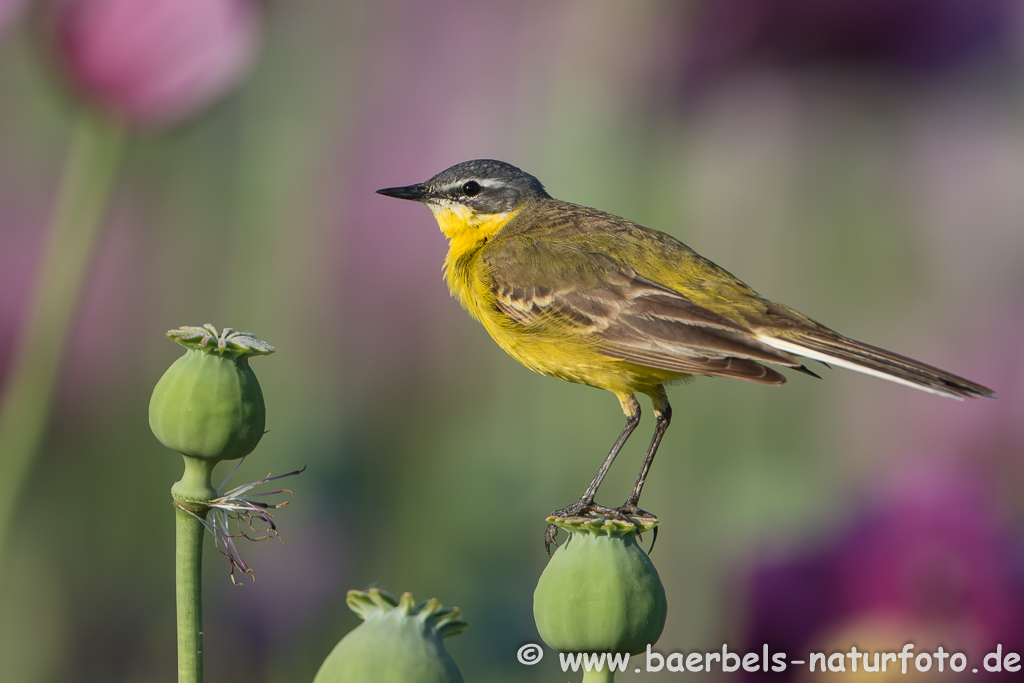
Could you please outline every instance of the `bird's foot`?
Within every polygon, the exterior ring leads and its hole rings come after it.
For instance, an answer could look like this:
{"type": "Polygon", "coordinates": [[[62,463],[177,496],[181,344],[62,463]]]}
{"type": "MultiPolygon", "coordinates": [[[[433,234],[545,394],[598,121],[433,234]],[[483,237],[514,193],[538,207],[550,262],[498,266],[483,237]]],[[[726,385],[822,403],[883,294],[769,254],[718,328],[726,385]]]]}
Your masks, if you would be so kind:
{"type": "Polygon", "coordinates": [[[583,498],[570,505],[558,510],[552,512],[550,516],[563,519],[575,517],[580,517],[606,515],[616,516],[615,509],[596,504],[592,499],[583,498]]]}
{"type": "MultiPolygon", "coordinates": [[[[631,499],[628,499],[623,505],[615,509],[619,515],[628,519],[631,517],[638,517],[657,522],[658,518],[653,514],[646,511],[638,507],[637,502],[631,499]]],[[[651,544],[647,551],[648,555],[652,551],[658,536],[658,526],[654,526],[651,544]]],[[[642,532],[638,532],[637,537],[639,538],[642,532]]]]}
{"type": "Polygon", "coordinates": [[[625,503],[614,510],[618,518],[639,517],[647,519],[658,519],[655,515],[644,510],[638,507],[637,501],[628,498],[625,503]]]}
{"type": "MultiPolygon", "coordinates": [[[[553,521],[577,518],[607,518],[616,519],[629,524],[635,524],[634,518],[638,517],[657,522],[656,516],[638,507],[635,501],[629,499],[622,505],[616,508],[611,508],[597,504],[591,499],[581,498],[580,500],[564,508],[552,512],[545,533],[545,547],[547,554],[551,557],[551,544],[557,545],[556,540],[559,529],[553,521]]],[[[652,549],[657,537],[657,529],[655,525],[652,549]]]]}

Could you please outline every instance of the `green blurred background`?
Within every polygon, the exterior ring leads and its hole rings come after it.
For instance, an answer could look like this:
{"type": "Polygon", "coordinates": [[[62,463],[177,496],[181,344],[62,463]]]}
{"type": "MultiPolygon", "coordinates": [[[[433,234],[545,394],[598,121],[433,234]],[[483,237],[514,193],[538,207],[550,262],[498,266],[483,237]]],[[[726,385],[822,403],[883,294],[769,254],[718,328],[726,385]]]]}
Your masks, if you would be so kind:
{"type": "MultiPolygon", "coordinates": [[[[306,467],[290,505],[276,515],[285,541],[242,546],[256,583],[232,587],[226,561],[207,546],[205,630],[207,681],[308,681],[335,642],[358,622],[343,604],[346,589],[375,586],[459,606],[473,626],[447,645],[470,681],[564,680],[553,652],[534,668],[516,663],[517,647],[538,640],[531,613],[532,589],[546,561],[542,540],[545,514],[577,498],[623,424],[611,395],[534,375],[506,357],[449,296],[439,273],[447,244],[426,210],[373,194],[376,188],[416,183],[455,163],[480,156],[507,160],[538,176],[556,197],[603,209],[667,231],[769,295],[851,336],[924,360],[994,388],[1000,399],[958,403],[850,372],[822,369],[823,382],[796,373],[782,389],[707,378],[669,390],[676,414],[646,488],[643,504],[663,521],[653,558],[666,586],[671,611],[658,650],[759,649],[765,633],[792,644],[914,639],[926,631],[949,648],[977,652],[1024,641],[1024,504],[1024,14],[1015,2],[835,2],[833,13],[801,1],[745,2],[428,2],[309,0],[266,5],[258,62],[242,86],[189,124],[133,139],[77,313],[46,438],[21,501],[0,584],[0,680],[166,682],[174,673],[171,485],[181,473],[180,459],[156,443],[147,426],[148,394],[180,350],[162,335],[173,326],[211,323],[253,331],[279,351],[252,363],[266,394],[269,432],[235,481],[306,467]],[[896,538],[873,545],[855,532],[865,520],[896,538]],[[874,552],[871,571],[842,559],[874,552]]],[[[63,84],[34,11],[0,35],[0,382],[25,315],[77,103],[63,84]]],[[[652,427],[648,401],[645,419],[601,489],[600,502],[617,505],[629,490],[652,427]]],[[[679,680],[666,672],[622,675],[622,680],[679,680]]]]}

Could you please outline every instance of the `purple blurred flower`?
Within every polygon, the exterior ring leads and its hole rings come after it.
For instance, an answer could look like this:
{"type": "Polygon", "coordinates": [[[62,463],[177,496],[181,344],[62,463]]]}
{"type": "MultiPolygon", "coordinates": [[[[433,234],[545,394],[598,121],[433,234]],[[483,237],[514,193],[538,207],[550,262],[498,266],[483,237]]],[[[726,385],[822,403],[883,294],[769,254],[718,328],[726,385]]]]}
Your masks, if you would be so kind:
{"type": "Polygon", "coordinates": [[[256,0],[57,0],[53,14],[57,46],[70,79],[85,96],[130,125],[148,128],[180,121],[217,98],[242,78],[252,62],[257,40],[259,16],[256,0]]]}
{"type": "MultiPolygon", "coordinates": [[[[969,661],[977,662],[999,642],[1005,651],[1018,651],[1024,643],[1024,617],[1021,609],[1024,590],[1014,539],[999,518],[991,494],[972,471],[928,457],[928,462],[893,478],[888,493],[880,503],[871,506],[826,545],[800,558],[764,563],[752,572],[750,617],[745,641],[746,651],[758,651],[765,642],[773,652],[787,652],[792,658],[812,652],[847,652],[854,644],[862,651],[897,651],[907,642],[914,642],[918,652],[941,645],[948,651],[965,651],[969,661]]],[[[749,679],[772,676],[775,681],[799,676],[788,668],[785,675],[755,673],[749,679]]]]}
{"type": "Polygon", "coordinates": [[[688,54],[685,58],[688,82],[700,82],[728,68],[746,64],[767,64],[779,66],[861,66],[885,71],[920,72],[948,71],[982,55],[1008,50],[1015,8],[1012,0],[775,0],[716,0],[707,2],[692,16],[688,54]]]}

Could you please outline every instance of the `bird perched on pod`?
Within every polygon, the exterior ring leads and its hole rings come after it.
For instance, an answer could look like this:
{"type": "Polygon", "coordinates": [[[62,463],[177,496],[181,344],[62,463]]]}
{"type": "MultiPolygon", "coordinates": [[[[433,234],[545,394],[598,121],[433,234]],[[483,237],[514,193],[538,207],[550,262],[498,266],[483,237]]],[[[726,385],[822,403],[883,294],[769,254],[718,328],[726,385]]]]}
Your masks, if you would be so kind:
{"type": "Polygon", "coordinates": [[[433,214],[450,245],[444,264],[449,290],[504,350],[525,366],[540,373],[610,391],[616,396],[628,421],[589,486],[578,501],[552,514],[560,518],[589,513],[646,514],[637,507],[647,475],[672,415],[665,385],[696,375],[731,377],[774,386],[787,381],[774,365],[811,374],[798,357],[844,367],[940,395],[958,398],[994,395],[989,388],[919,361],[846,337],[784,305],[765,298],[730,273],[671,236],[605,212],[552,198],[537,178],[506,162],[482,159],[457,164],[422,183],[378,190],[379,194],[423,203],[433,214]],[[636,392],[652,398],[656,427],[634,487],[623,505],[614,509],[595,504],[594,497],[611,464],[641,418],[636,392]]]}

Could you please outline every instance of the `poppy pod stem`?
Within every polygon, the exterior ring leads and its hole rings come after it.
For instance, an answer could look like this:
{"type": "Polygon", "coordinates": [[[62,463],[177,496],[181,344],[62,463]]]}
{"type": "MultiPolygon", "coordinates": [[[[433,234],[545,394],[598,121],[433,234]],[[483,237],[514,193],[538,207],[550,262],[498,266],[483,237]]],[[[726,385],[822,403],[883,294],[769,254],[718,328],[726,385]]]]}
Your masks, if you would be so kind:
{"type": "Polygon", "coordinates": [[[178,683],[203,683],[202,585],[202,554],[205,524],[210,508],[202,499],[211,500],[217,493],[211,482],[212,473],[217,462],[184,456],[185,468],[182,478],[172,488],[172,497],[175,508],[175,577],[178,665],[178,683]]]}
{"type": "Polygon", "coordinates": [[[172,497],[175,508],[175,577],[178,665],[178,683],[203,683],[202,555],[205,523],[211,508],[202,501],[214,498],[217,493],[211,482],[214,467],[219,462],[184,456],[184,475],[172,488],[172,497]]]}
{"type": "Polygon", "coordinates": [[[614,672],[606,665],[599,668],[590,668],[585,670],[582,683],[612,683],[614,679],[614,672]]]}
{"type": "Polygon", "coordinates": [[[201,582],[202,566],[202,549],[205,530],[203,522],[210,509],[204,505],[195,505],[193,509],[186,509],[176,501],[175,520],[175,571],[178,663],[178,683],[203,683],[202,586],[201,582]]]}
{"type": "Polygon", "coordinates": [[[33,288],[32,301],[15,347],[8,378],[0,400],[0,451],[3,455],[4,474],[0,479],[0,557],[4,557],[6,540],[18,502],[44,434],[52,397],[67,343],[70,324],[94,250],[112,190],[124,143],[124,129],[86,110],[81,110],[76,120],[53,212],[45,239],[42,258],[33,288]]]}

